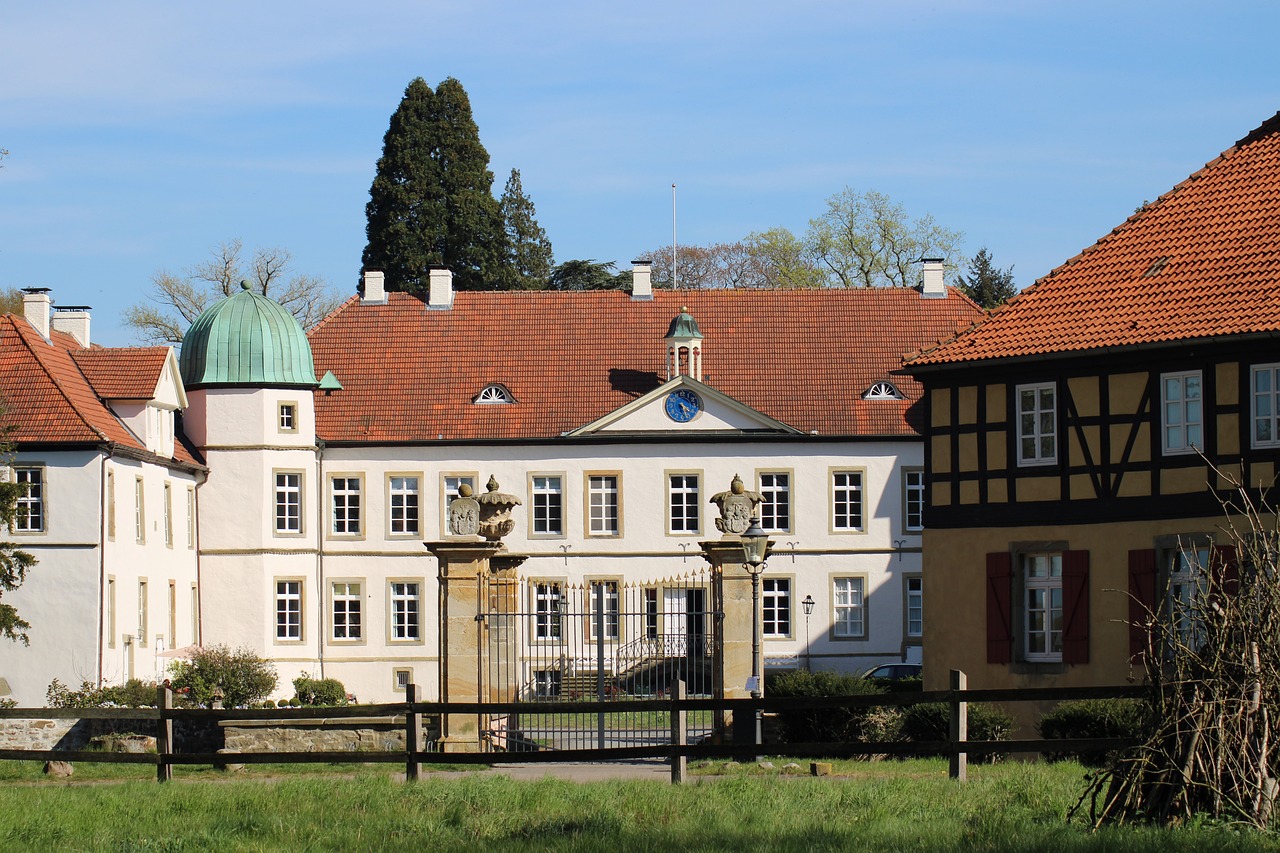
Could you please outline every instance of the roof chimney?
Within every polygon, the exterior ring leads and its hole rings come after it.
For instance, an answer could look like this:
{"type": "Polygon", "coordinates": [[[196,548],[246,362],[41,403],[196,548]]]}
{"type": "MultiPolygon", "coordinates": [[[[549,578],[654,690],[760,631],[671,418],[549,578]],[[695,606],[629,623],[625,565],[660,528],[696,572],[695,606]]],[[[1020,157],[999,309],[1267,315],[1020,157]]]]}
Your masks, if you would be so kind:
{"type": "Polygon", "coordinates": [[[429,282],[428,307],[433,309],[446,310],[451,309],[453,298],[453,272],[445,267],[431,267],[429,271],[429,282]]]}
{"type": "Polygon", "coordinates": [[[387,304],[387,297],[385,286],[385,275],[383,271],[377,270],[366,270],[363,274],[363,290],[362,303],[367,304],[387,304]]]}
{"type": "Polygon", "coordinates": [[[44,337],[48,340],[50,329],[50,318],[51,300],[48,294],[48,288],[42,288],[32,287],[23,289],[23,311],[25,319],[44,337]]]}
{"type": "Polygon", "coordinates": [[[51,318],[52,330],[68,334],[76,339],[81,346],[86,348],[90,346],[90,306],[66,306],[55,308],[51,318]]]}
{"type": "Polygon", "coordinates": [[[926,298],[946,298],[946,292],[944,278],[944,260],[940,258],[922,258],[922,267],[920,291],[922,296],[926,298]]]}
{"type": "Polygon", "coordinates": [[[652,300],[653,296],[652,292],[651,273],[652,269],[650,260],[645,259],[633,261],[631,299],[636,300],[652,300]]]}

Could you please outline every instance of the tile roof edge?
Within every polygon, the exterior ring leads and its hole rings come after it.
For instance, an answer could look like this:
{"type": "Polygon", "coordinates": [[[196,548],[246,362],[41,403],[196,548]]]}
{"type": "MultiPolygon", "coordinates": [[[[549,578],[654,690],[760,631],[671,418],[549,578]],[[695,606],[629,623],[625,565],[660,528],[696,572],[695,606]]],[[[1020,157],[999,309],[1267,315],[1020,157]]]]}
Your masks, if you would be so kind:
{"type": "MultiPolygon", "coordinates": [[[[104,432],[91,423],[70,398],[59,380],[50,370],[41,356],[27,339],[27,334],[36,335],[40,333],[23,318],[20,324],[16,315],[8,315],[12,320],[18,337],[67,405],[83,425],[103,441],[110,441],[104,432]]],[[[103,402],[68,350],[68,358],[97,400],[103,402]]],[[[50,342],[48,346],[56,346],[50,342]]],[[[46,340],[42,337],[42,342],[46,340]]]]}
{"type": "Polygon", "coordinates": [[[319,330],[350,305],[354,303],[358,304],[361,300],[361,296],[358,293],[341,302],[333,309],[310,328],[303,331],[308,338],[319,330]]]}

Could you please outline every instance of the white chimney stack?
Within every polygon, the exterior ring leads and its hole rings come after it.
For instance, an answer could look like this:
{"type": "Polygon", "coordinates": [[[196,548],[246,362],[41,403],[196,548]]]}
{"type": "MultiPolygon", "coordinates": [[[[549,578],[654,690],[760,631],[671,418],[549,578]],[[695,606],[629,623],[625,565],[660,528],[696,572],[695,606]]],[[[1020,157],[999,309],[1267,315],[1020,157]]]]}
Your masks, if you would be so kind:
{"type": "Polygon", "coordinates": [[[451,270],[441,267],[432,267],[429,272],[429,282],[428,307],[433,309],[446,310],[451,309],[453,298],[453,274],[451,270]]]}
{"type": "Polygon", "coordinates": [[[45,338],[49,338],[51,302],[47,288],[23,288],[23,310],[25,319],[45,338]]]}
{"type": "Polygon", "coordinates": [[[68,306],[54,311],[51,317],[51,324],[52,330],[68,334],[76,339],[81,346],[87,348],[90,344],[90,311],[89,306],[68,306]]]}
{"type": "Polygon", "coordinates": [[[946,293],[944,278],[944,260],[940,258],[923,258],[922,263],[921,286],[921,295],[926,298],[946,298],[946,293]]]}
{"type": "Polygon", "coordinates": [[[646,260],[633,260],[631,299],[636,300],[653,300],[651,275],[652,267],[650,261],[646,260]]]}
{"type": "Polygon", "coordinates": [[[383,271],[377,270],[368,270],[363,273],[363,291],[362,304],[387,304],[387,297],[385,286],[385,275],[383,271]]]}

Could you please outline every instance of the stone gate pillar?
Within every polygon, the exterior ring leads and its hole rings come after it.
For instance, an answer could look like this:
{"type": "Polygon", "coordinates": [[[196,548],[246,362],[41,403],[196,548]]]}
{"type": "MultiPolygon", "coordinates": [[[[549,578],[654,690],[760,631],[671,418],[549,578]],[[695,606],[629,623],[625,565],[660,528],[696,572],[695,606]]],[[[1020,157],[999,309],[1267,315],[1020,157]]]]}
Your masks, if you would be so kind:
{"type": "Polygon", "coordinates": [[[713,569],[713,596],[715,609],[724,614],[721,625],[721,641],[717,663],[721,676],[719,698],[748,698],[750,694],[748,682],[752,672],[752,590],[751,577],[745,569],[742,543],[735,537],[701,542],[702,554],[713,569]]]}
{"type": "MultiPolygon", "coordinates": [[[[503,544],[496,541],[450,541],[426,543],[428,549],[439,561],[439,693],[441,702],[485,702],[507,698],[493,695],[489,669],[488,629],[480,616],[498,609],[504,612],[514,612],[514,608],[486,600],[491,592],[499,590],[514,595],[516,570],[524,559],[507,553],[503,544]]],[[[477,752],[482,750],[480,714],[443,714],[439,746],[441,752],[477,752]]]]}

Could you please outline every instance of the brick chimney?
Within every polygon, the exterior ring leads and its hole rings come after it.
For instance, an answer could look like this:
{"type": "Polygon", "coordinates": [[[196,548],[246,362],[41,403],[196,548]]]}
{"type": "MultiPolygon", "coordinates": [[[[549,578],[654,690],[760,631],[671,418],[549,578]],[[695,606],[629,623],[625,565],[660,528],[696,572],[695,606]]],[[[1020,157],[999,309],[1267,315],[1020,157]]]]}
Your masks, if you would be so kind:
{"type": "Polygon", "coordinates": [[[946,292],[944,278],[944,260],[940,258],[925,258],[921,260],[922,266],[920,291],[923,298],[946,298],[946,292]]]}
{"type": "Polygon", "coordinates": [[[428,307],[432,309],[447,310],[451,308],[453,299],[453,272],[445,267],[432,267],[429,271],[429,282],[428,307]]]}
{"type": "Polygon", "coordinates": [[[32,288],[23,288],[23,311],[25,319],[45,338],[49,338],[50,326],[51,298],[48,296],[49,288],[30,287],[32,288]]]}
{"type": "Polygon", "coordinates": [[[652,268],[650,260],[633,260],[631,299],[641,301],[648,301],[653,299],[651,275],[652,268]]]}

